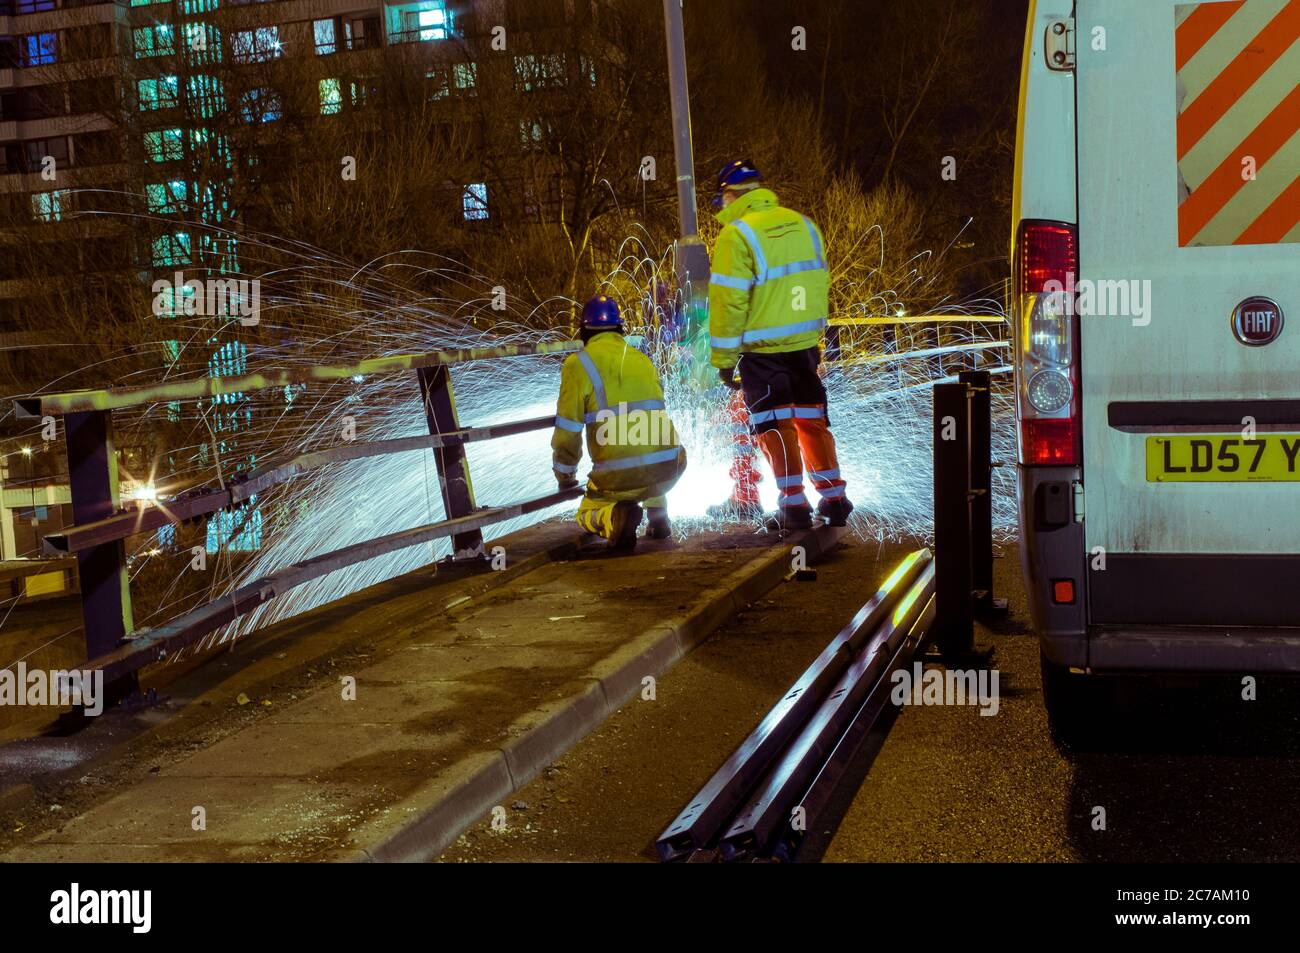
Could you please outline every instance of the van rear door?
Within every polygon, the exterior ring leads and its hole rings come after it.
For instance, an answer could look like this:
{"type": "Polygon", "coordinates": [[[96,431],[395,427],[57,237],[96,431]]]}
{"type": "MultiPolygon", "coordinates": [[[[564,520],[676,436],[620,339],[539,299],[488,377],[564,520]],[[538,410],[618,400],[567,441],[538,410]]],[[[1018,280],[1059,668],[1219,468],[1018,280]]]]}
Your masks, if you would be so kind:
{"type": "Polygon", "coordinates": [[[1300,625],[1300,301],[1300,0],[1141,0],[1077,0],[1075,12],[1081,349],[1085,538],[1090,555],[1089,612],[1093,624],[1300,625]]]}

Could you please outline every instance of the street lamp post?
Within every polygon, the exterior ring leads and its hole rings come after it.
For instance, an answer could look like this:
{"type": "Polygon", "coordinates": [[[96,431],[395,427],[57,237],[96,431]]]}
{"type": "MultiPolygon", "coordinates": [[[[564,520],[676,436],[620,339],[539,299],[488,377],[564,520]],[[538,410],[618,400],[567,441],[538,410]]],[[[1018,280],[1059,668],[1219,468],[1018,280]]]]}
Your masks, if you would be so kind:
{"type": "Polygon", "coordinates": [[[708,329],[707,318],[707,302],[710,267],[707,251],[698,234],[698,227],[682,6],[684,0],[664,0],[664,7],[675,162],[680,224],[680,236],[676,245],[675,263],[678,286],[682,290],[686,321],[682,342],[696,354],[695,367],[707,366],[708,329]]]}

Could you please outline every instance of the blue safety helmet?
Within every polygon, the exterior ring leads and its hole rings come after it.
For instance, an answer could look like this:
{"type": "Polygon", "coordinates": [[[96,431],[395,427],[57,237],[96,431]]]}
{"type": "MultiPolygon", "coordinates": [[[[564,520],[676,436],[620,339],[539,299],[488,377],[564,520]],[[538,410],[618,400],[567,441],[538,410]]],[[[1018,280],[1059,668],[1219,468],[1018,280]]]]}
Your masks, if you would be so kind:
{"type": "Polygon", "coordinates": [[[606,295],[599,295],[589,300],[584,306],[582,312],[582,326],[587,329],[602,331],[622,331],[622,324],[620,310],[617,302],[612,298],[606,295]]]}
{"type": "Polygon", "coordinates": [[[763,181],[762,173],[748,160],[740,159],[729,163],[720,170],[717,176],[716,191],[711,204],[715,210],[720,210],[723,206],[723,195],[725,190],[751,183],[757,183],[763,181]]]}

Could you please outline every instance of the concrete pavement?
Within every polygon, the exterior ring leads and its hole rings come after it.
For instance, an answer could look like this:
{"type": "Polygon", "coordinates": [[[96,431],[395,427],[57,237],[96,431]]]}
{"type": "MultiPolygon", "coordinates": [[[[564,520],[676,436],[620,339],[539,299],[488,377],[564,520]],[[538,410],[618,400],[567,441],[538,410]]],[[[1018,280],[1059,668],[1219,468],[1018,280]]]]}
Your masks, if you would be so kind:
{"type": "MultiPolygon", "coordinates": [[[[488,590],[480,577],[418,572],[268,629],[233,654],[194,669],[167,687],[172,701],[144,717],[149,722],[75,769],[37,781],[38,797],[11,811],[0,840],[1,860],[409,860],[435,855],[467,824],[555,759],[698,641],[789,572],[789,547],[748,533],[645,545],[633,556],[614,559],[599,551],[570,558],[572,528],[541,527],[506,542],[512,559],[531,551],[535,566],[488,590]]],[[[0,756],[0,775],[12,782],[43,753],[27,750],[19,757],[0,756]]]]}

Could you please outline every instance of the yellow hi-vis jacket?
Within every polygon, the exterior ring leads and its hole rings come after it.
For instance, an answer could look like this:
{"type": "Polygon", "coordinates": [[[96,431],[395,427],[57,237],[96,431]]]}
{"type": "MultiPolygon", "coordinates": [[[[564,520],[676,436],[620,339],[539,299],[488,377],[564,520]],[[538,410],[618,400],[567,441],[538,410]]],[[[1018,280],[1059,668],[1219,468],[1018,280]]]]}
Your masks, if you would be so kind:
{"type": "Polygon", "coordinates": [[[582,454],[582,436],[585,429],[587,450],[592,459],[589,490],[616,491],[644,488],[677,476],[682,452],[675,430],[665,410],[664,395],[652,361],[616,333],[600,333],[591,338],[583,349],[569,356],[563,366],[553,439],[553,467],[557,475],[575,477],[582,454]]]}
{"type": "Polygon", "coordinates": [[[805,216],[780,206],[773,191],[762,188],[743,194],[716,215],[724,225],[715,245],[709,291],[709,316],[713,367],[734,368],[741,352],[778,353],[802,350],[818,345],[827,322],[829,279],[822,236],[816,225],[805,216]]]}

